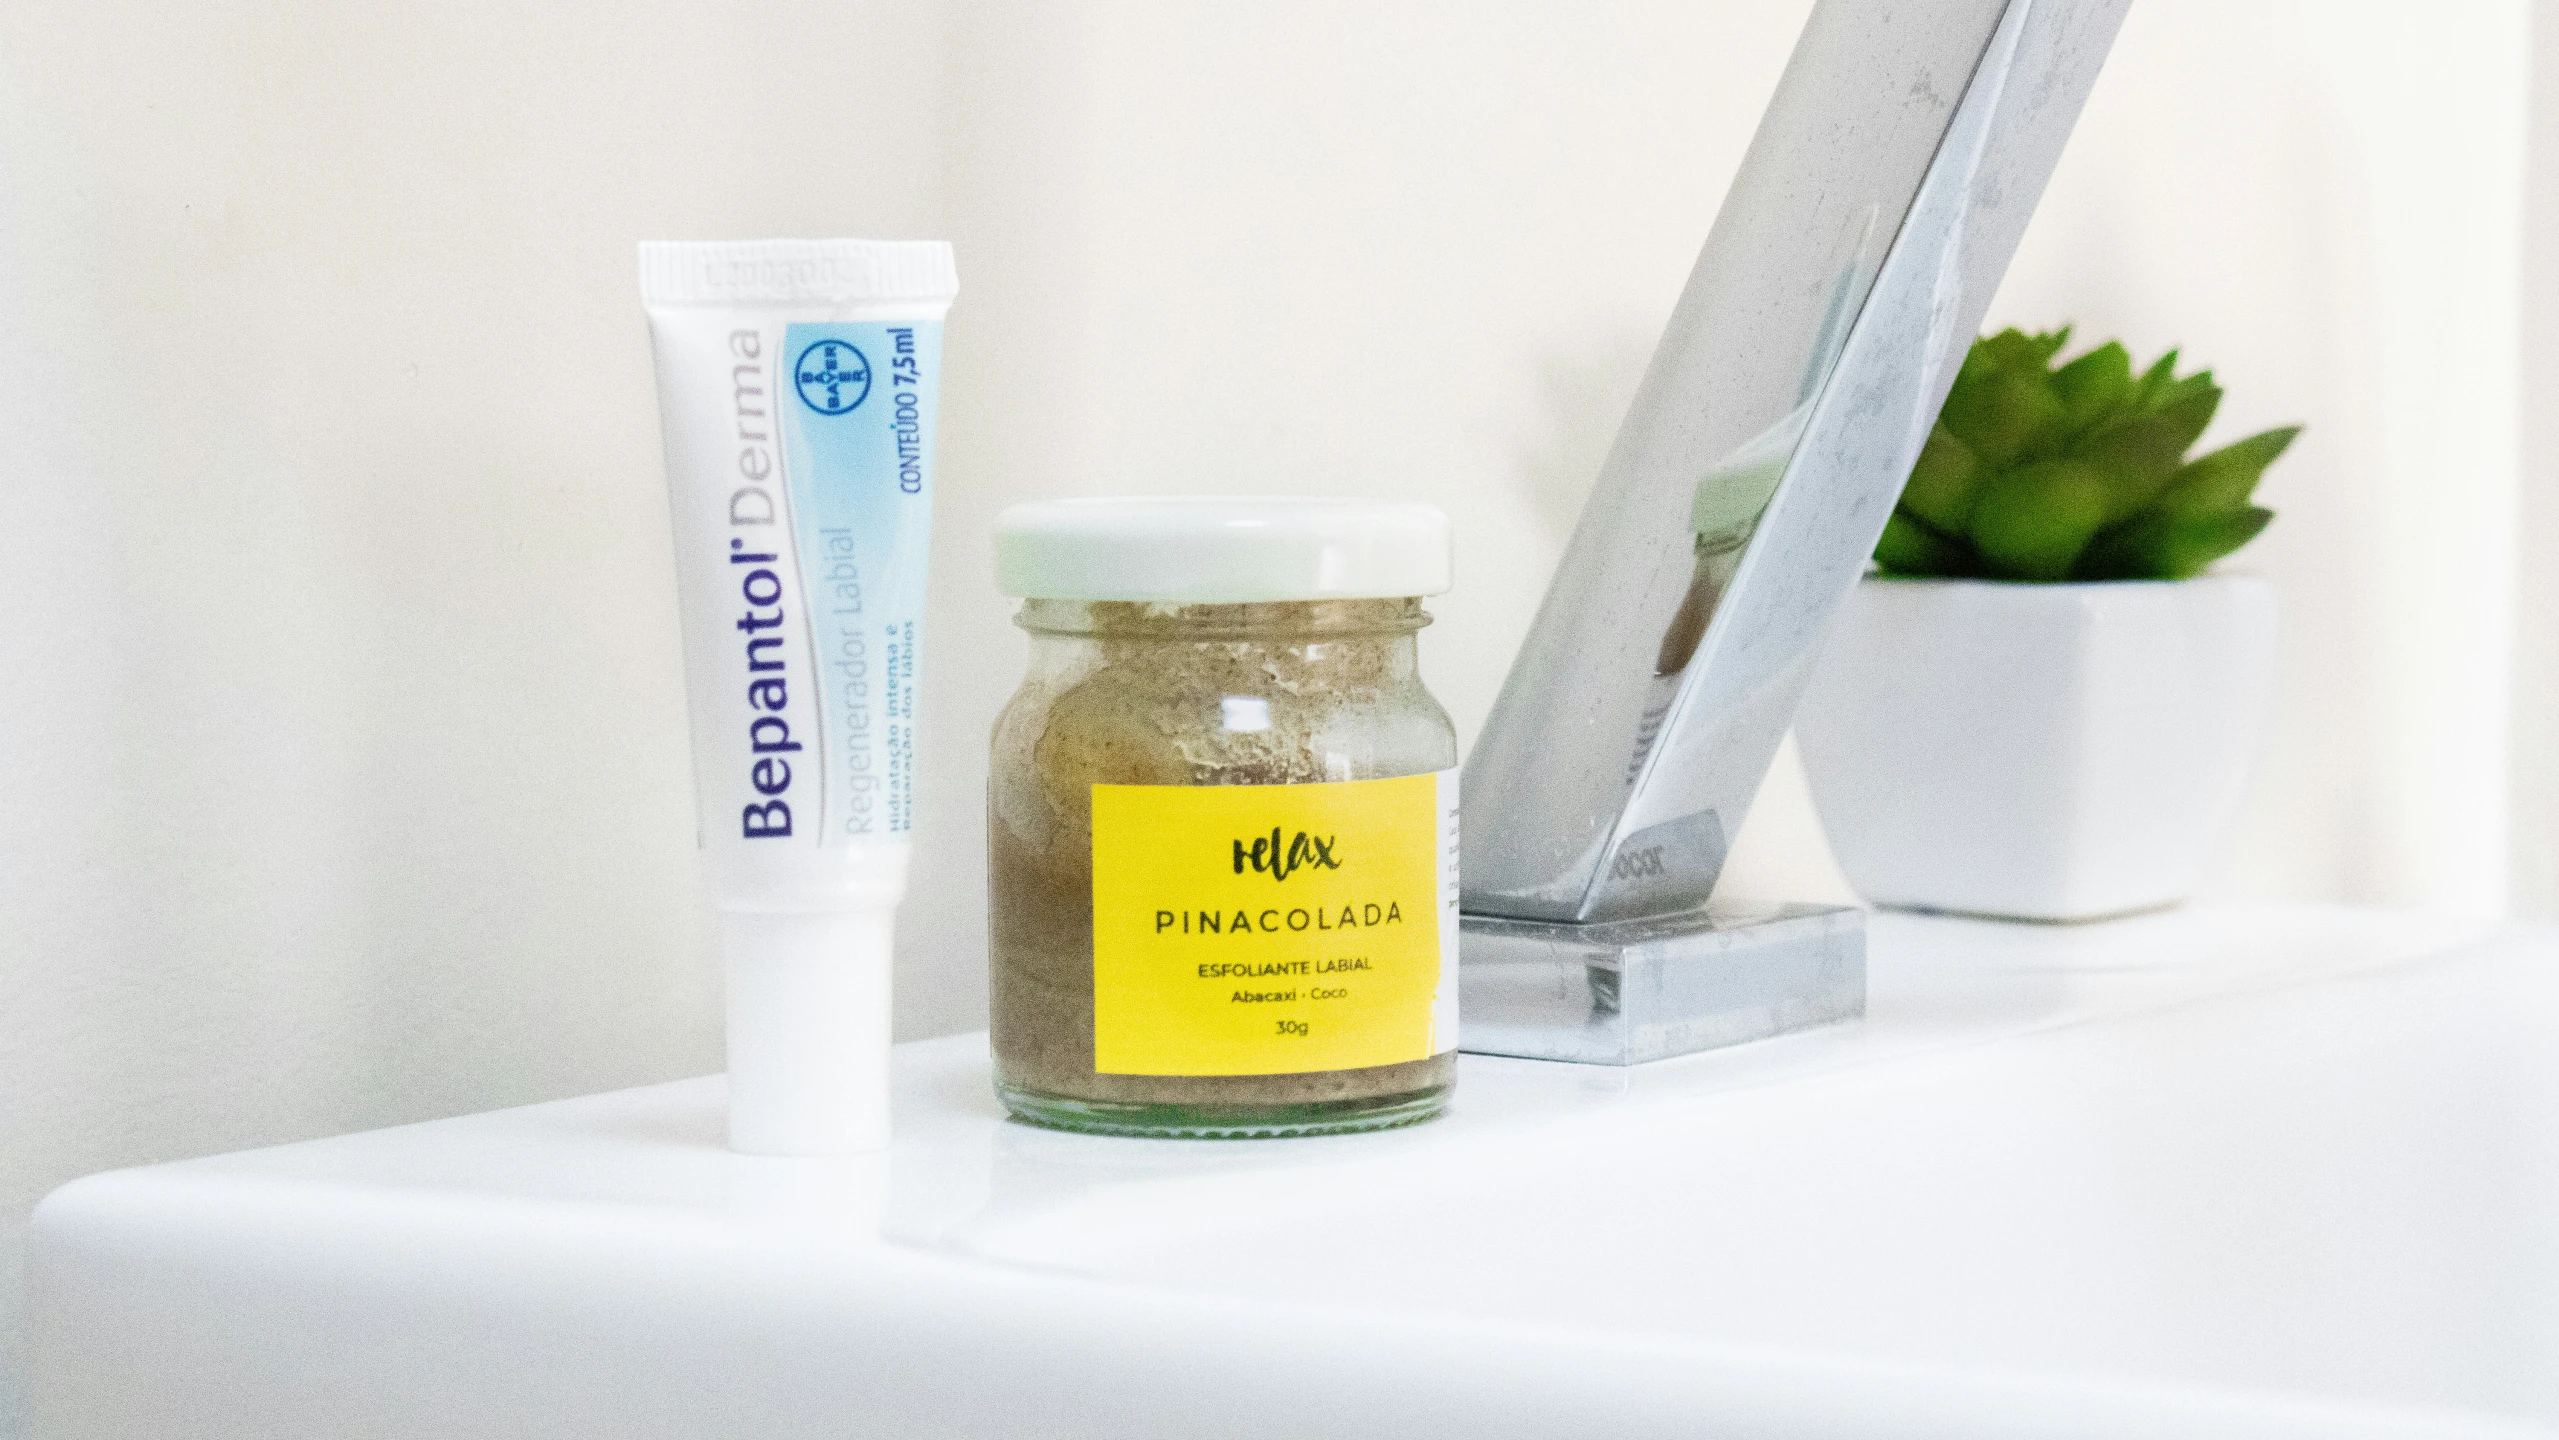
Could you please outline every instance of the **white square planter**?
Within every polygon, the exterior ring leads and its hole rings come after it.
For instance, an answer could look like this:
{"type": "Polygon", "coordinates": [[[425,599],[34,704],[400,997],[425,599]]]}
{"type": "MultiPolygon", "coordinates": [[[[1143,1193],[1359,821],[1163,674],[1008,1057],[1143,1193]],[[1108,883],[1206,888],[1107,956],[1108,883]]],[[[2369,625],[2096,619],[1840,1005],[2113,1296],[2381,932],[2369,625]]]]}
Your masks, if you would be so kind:
{"type": "Polygon", "coordinates": [[[2277,605],[2273,584],[2258,578],[2210,576],[2185,581],[2047,585],[1868,578],[1837,616],[1795,726],[1813,797],[1843,874],[1873,904],[2047,920],[2079,920],[2172,904],[2191,895],[2212,845],[2234,812],[2272,700],[2277,605]]]}

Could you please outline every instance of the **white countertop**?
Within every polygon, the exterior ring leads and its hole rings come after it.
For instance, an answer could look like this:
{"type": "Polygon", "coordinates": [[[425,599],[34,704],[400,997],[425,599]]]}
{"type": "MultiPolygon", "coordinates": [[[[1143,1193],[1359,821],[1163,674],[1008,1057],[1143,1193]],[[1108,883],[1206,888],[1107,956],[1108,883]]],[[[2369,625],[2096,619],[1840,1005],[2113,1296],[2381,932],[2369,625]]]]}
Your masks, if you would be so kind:
{"type": "Polygon", "coordinates": [[[1866,1021],[1628,1070],[1467,1056],[1448,1118],[1385,1135],[1265,1142],[1128,1142],[1009,1124],[989,1092],[982,1035],[900,1046],[895,1149],[851,1163],[750,1159],[724,1150],[717,1077],[91,1178],[49,1198],[35,1221],[32,1301],[38,1436],[983,1436],[2354,1435],[2559,1437],[2559,931],[2480,931],[2388,913],[2253,907],[2197,909],[2080,928],[1875,916],[1866,1021]]]}

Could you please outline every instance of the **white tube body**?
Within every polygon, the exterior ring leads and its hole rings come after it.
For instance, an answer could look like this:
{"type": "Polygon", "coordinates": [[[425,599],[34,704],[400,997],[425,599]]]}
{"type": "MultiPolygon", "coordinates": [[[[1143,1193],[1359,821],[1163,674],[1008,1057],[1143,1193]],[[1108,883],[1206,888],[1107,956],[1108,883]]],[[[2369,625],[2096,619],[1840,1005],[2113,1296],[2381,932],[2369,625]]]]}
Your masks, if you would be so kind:
{"type": "Polygon", "coordinates": [[[656,366],[672,514],[704,881],[718,910],[728,968],[732,1145],[753,1153],[828,1155],[886,1144],[890,915],[904,891],[916,776],[914,738],[928,547],[941,320],[956,290],[950,248],[939,242],[775,241],[642,245],[639,265],[656,366]]]}

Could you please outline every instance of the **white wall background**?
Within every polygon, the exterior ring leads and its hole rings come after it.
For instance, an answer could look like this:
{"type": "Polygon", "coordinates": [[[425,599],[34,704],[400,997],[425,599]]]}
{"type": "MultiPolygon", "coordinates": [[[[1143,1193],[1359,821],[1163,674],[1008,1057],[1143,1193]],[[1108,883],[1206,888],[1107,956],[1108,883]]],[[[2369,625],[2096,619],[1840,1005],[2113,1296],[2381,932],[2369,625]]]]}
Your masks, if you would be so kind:
{"type": "Polygon", "coordinates": [[[2559,249],[2559,82],[2559,16],[2545,3],[2534,11],[2525,198],[2523,302],[2518,311],[2523,334],[2521,457],[2516,513],[2515,690],[2510,733],[2515,739],[2512,802],[2514,894],[2518,910],[2542,916],[2559,915],[2559,567],[2544,559],[2545,537],[2559,536],[2559,403],[2559,348],[2547,340],[2559,331],[2559,268],[2547,262],[2559,249]]]}
{"type": "MultiPolygon", "coordinates": [[[[8,1387],[23,1213],[47,1187],[90,1170],[668,1078],[717,1068],[716,992],[690,883],[688,792],[656,425],[630,255],[636,239],[792,234],[950,235],[960,246],[964,296],[950,320],[920,888],[902,935],[900,1024],[912,1036],[980,1024],[982,732],[1020,664],[984,541],[993,511],[1025,496],[1131,490],[1355,491],[1435,500],[1458,517],[1462,582],[1424,642],[1428,674],[1471,739],[1806,8],[1789,3],[1554,5],[793,4],[165,6],[25,0],[0,11],[0,902],[0,1393],[8,1387]]],[[[2545,690],[2550,590],[2517,612],[2516,514],[2558,514],[2546,466],[2518,489],[2516,365],[2525,89],[2523,0],[2422,7],[2306,0],[2140,0],[1993,320],[2081,325],[2214,363],[2232,392],[2220,433],[2306,419],[2311,432],[2267,484],[2283,518],[2247,562],[2283,580],[2291,623],[2278,735],[2218,889],[2485,909],[2559,887],[2509,861],[2520,773],[2553,774],[2520,709],[2545,690]]],[[[1840,894],[1796,777],[1782,765],[1735,859],[1736,890],[1840,894]]]]}

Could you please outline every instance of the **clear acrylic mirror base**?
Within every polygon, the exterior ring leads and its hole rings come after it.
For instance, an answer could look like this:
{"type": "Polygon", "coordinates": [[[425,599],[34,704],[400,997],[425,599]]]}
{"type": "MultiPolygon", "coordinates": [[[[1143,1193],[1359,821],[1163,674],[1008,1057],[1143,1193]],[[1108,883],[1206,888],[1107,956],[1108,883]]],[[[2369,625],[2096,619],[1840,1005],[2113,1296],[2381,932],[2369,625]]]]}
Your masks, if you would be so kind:
{"type": "Polygon", "coordinates": [[[1813,905],[1713,905],[1665,916],[1591,923],[1567,923],[1467,914],[1461,917],[1460,1048],[1466,1052],[1607,1065],[1631,1065],[1859,1018],[1866,1005],[1865,916],[1857,908],[1813,905]]]}

